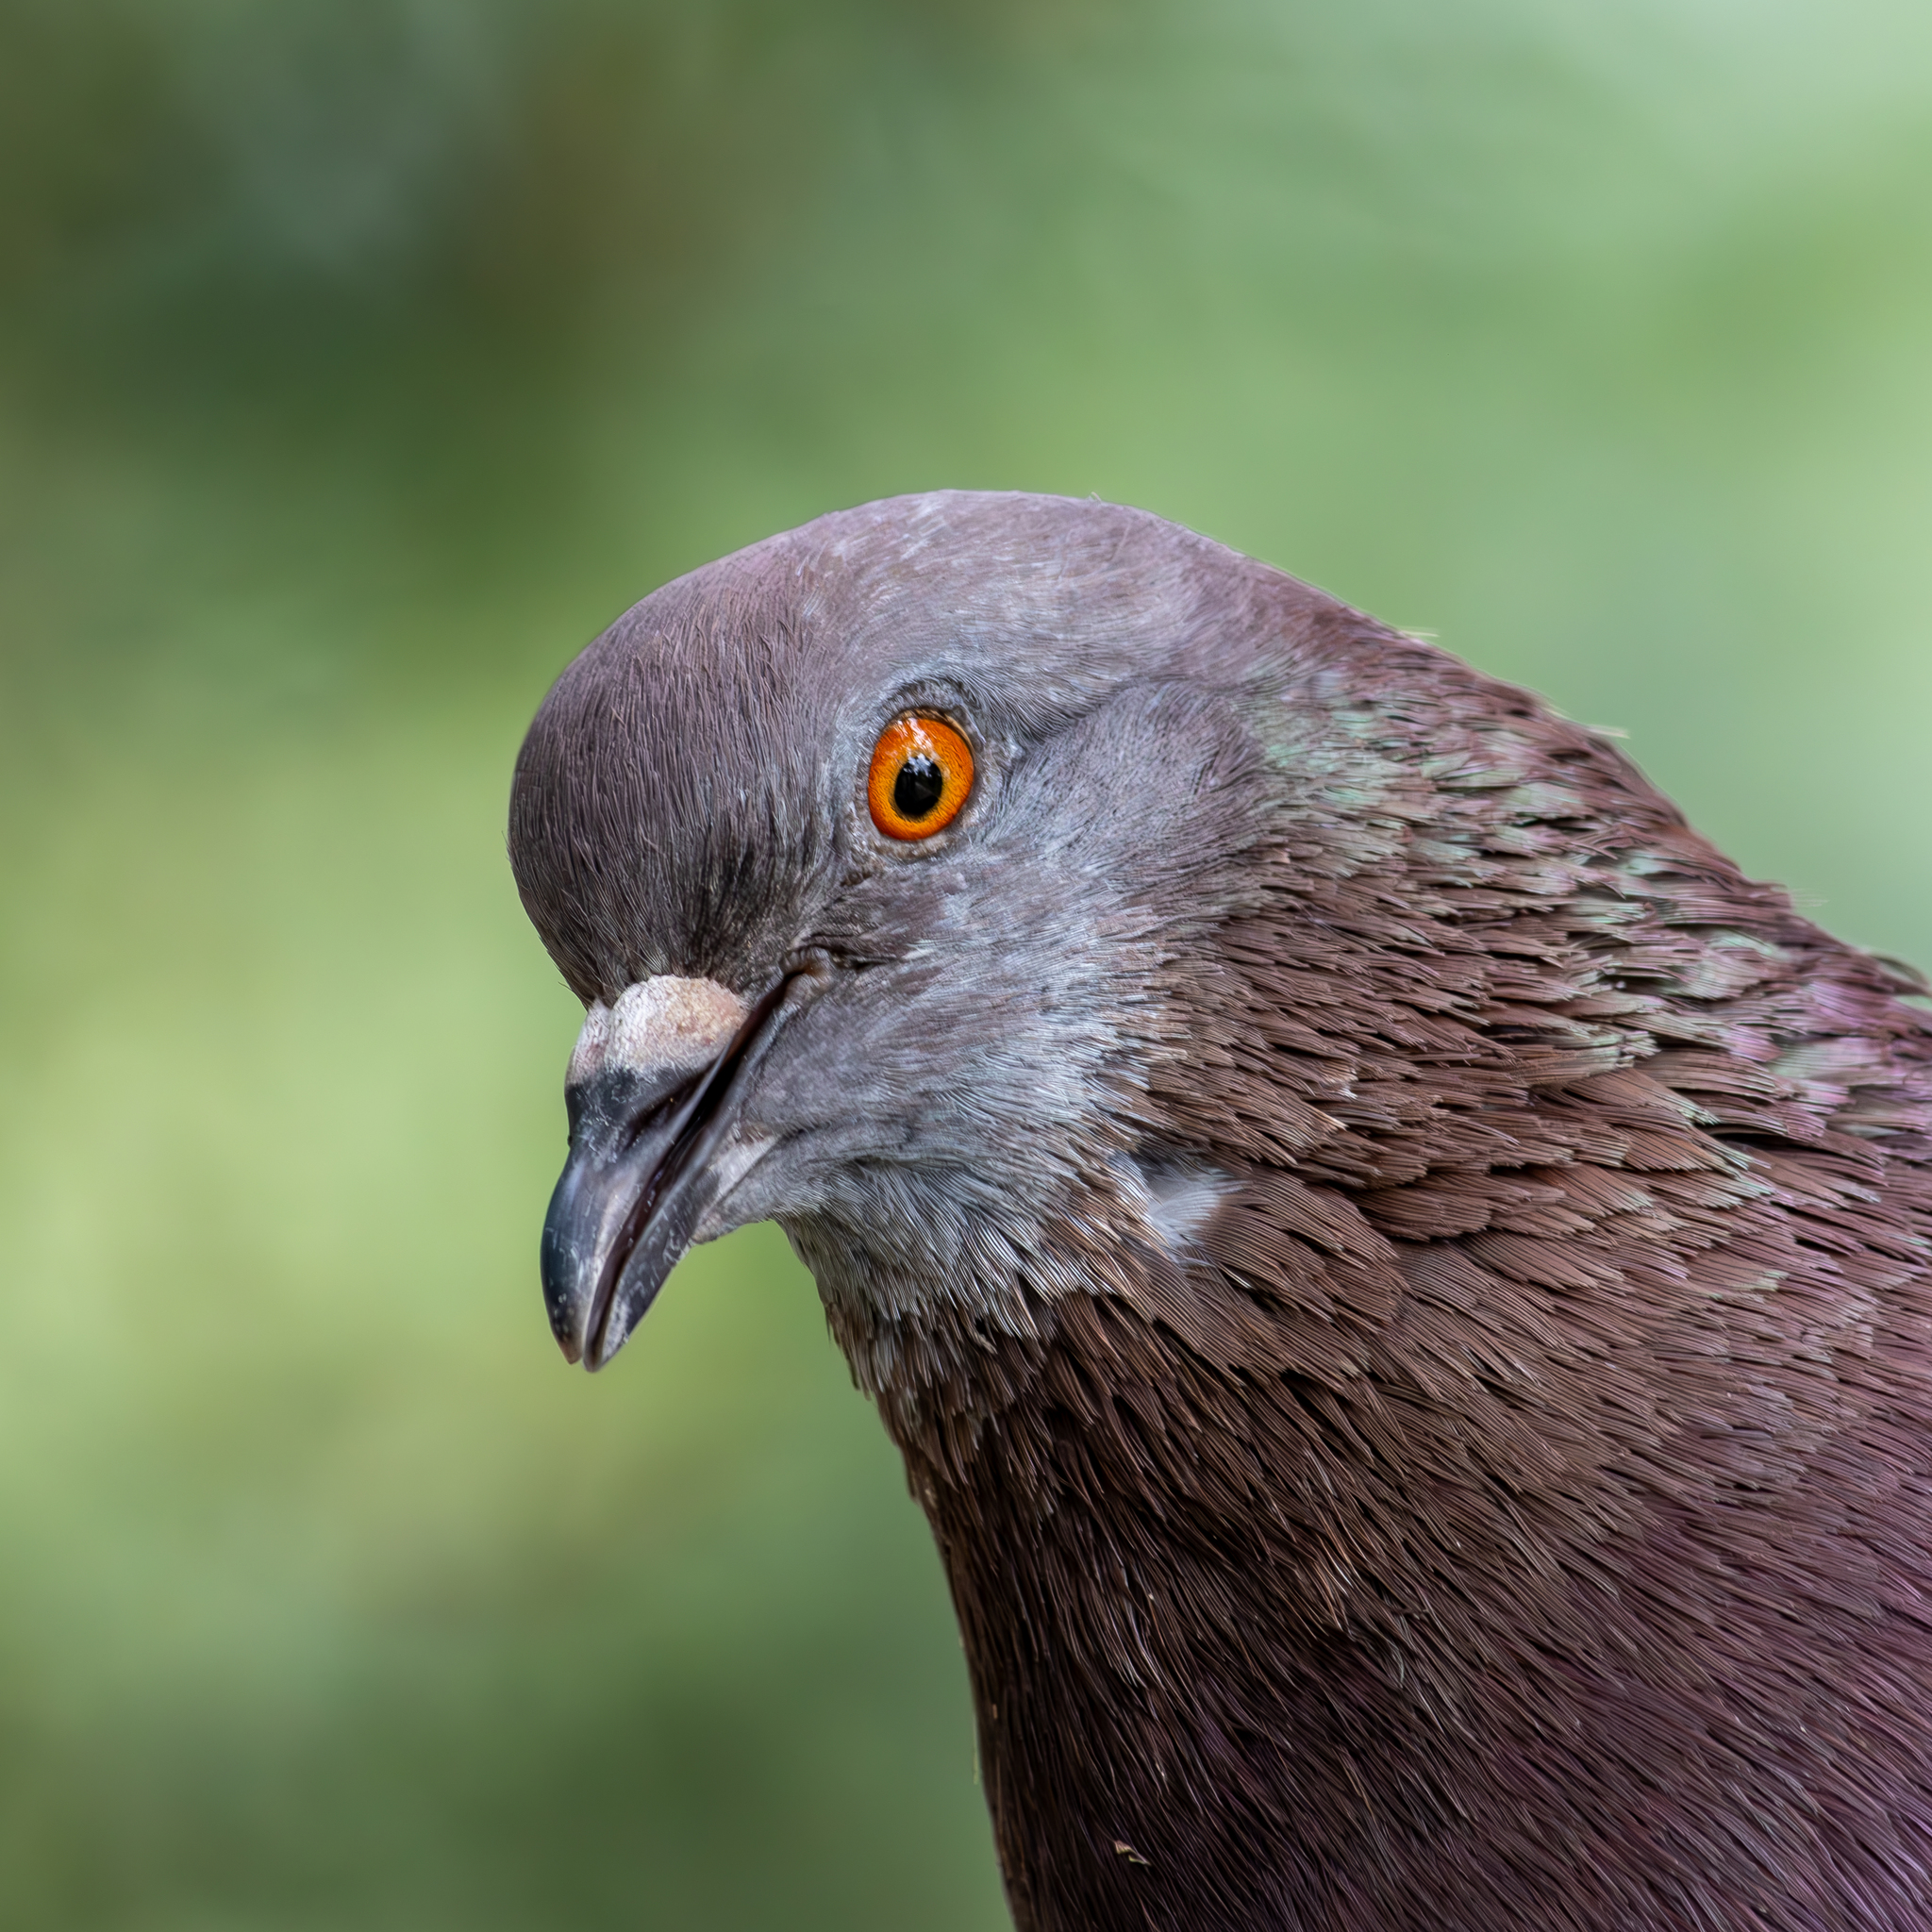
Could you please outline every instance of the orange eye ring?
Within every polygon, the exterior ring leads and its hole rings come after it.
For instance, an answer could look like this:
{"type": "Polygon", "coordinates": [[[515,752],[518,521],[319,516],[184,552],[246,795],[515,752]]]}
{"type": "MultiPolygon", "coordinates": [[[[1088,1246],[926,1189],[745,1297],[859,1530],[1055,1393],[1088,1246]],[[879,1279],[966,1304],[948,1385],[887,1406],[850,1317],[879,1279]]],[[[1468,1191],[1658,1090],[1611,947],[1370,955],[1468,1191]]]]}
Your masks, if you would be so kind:
{"type": "Polygon", "coordinates": [[[899,841],[918,841],[931,836],[951,823],[966,801],[973,785],[974,766],[971,749],[960,732],[938,718],[909,714],[894,720],[879,736],[873,753],[868,778],[868,803],[873,822],[881,832],[899,841]]]}

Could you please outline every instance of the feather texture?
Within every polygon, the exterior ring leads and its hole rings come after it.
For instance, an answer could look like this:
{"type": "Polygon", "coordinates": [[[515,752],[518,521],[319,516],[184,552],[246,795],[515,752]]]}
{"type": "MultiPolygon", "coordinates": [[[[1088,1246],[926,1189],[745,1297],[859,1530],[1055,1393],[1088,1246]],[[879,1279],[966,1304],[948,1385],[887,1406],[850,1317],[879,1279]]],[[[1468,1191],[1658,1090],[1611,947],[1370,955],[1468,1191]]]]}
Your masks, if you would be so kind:
{"type": "MultiPolygon", "coordinates": [[[[983,886],[959,857],[885,874],[838,863],[838,820],[756,836],[788,883],[738,903],[747,865],[711,865],[680,946],[558,743],[518,864],[534,916],[587,996],[671,963],[756,981],[748,936],[815,941],[977,990],[976,1038],[921,1034],[967,1089],[1023,1015],[1080,1078],[1028,1124],[990,1097],[985,1158],[870,1151],[841,1180],[770,1203],[820,1278],[834,1331],[900,1447],[950,1575],[978,1705],[986,1790],[1022,1932],[1304,1927],[1356,1932],[1932,1926],[1932,1035],[1908,972],[1838,943],[1709,847],[1608,741],[1289,579],[1130,513],[1065,504],[1021,543],[1022,498],[859,512],[898,534],[899,587],[940,525],[958,568],[1010,602],[1016,552],[1113,543],[1105,571],[1157,583],[1164,656],[1130,640],[1111,683],[1033,667],[1060,772],[1106,763],[1083,728],[1139,744],[1143,793],[1056,817],[1054,763],[1013,736],[998,808],[1029,848],[983,886]],[[949,923],[967,899],[1022,977],[981,969],[949,923]],[[1027,933],[1058,922],[1054,963],[1027,933]]],[[[756,571],[770,637],[850,625],[876,595],[809,530],[756,571]]]]}

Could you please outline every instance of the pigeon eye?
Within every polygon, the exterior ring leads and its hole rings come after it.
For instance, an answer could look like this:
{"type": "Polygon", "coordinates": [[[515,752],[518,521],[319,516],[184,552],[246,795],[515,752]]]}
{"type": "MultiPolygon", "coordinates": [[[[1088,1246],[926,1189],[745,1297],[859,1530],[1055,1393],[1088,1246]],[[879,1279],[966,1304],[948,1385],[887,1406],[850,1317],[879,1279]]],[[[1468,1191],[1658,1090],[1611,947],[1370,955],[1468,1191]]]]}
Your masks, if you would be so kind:
{"type": "Polygon", "coordinates": [[[930,837],[950,823],[963,806],[972,787],[974,766],[970,747],[958,731],[937,718],[908,714],[893,721],[879,737],[872,755],[867,797],[873,821],[880,831],[894,839],[912,841],[930,837]]]}

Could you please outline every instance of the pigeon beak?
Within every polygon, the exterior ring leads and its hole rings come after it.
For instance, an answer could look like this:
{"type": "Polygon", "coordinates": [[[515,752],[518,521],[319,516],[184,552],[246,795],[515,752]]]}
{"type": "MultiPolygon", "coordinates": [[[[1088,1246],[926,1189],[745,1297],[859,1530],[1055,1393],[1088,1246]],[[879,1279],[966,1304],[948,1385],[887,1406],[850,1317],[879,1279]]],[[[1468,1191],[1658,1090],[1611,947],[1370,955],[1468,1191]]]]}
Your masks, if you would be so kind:
{"type": "Polygon", "coordinates": [[[824,983],[824,968],[817,961],[780,976],[750,1006],[714,982],[662,976],[634,984],[612,1007],[591,1007],[565,1084],[572,1148],[550,1203],[541,1241],[541,1272],[551,1326],[567,1359],[596,1371],[612,1357],[644,1314],[726,1183],[713,1160],[737,1124],[747,1082],[787,1020],[824,983]]]}

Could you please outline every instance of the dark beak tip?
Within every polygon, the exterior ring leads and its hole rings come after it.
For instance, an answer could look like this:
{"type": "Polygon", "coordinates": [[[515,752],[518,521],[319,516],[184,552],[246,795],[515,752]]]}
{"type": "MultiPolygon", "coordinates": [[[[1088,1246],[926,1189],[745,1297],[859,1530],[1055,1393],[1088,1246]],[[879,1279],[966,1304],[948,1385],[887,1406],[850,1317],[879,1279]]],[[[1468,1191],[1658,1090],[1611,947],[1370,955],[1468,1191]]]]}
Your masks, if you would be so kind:
{"type": "Polygon", "coordinates": [[[546,1293],[546,1312],[553,1336],[566,1361],[575,1365],[582,1355],[582,1339],[578,1333],[572,1307],[558,1297],[546,1293]]]}

